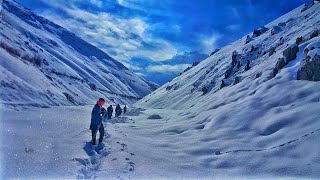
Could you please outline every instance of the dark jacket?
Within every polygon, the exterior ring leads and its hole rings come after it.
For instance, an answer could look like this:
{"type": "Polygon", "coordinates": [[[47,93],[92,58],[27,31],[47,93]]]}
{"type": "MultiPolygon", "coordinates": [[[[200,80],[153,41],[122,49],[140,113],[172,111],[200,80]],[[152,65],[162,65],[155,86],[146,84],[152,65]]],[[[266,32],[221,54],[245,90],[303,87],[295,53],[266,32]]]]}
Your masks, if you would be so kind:
{"type": "Polygon", "coordinates": [[[123,109],[123,113],[126,114],[127,110],[127,109],[126,105],[123,109]]]}
{"type": "Polygon", "coordinates": [[[104,112],[103,109],[105,109],[101,107],[97,104],[96,104],[93,109],[91,115],[91,121],[90,128],[91,130],[93,126],[98,126],[102,123],[102,119],[101,114],[105,113],[104,112]]]}
{"type": "Polygon", "coordinates": [[[115,110],[116,112],[120,110],[121,109],[120,105],[117,105],[115,110]]]}
{"type": "Polygon", "coordinates": [[[113,109],[110,105],[107,109],[107,113],[110,117],[111,116],[113,112],[113,109]]]}
{"type": "Polygon", "coordinates": [[[119,116],[122,112],[122,107],[121,109],[120,105],[117,105],[115,111],[117,116],[119,116]]]}

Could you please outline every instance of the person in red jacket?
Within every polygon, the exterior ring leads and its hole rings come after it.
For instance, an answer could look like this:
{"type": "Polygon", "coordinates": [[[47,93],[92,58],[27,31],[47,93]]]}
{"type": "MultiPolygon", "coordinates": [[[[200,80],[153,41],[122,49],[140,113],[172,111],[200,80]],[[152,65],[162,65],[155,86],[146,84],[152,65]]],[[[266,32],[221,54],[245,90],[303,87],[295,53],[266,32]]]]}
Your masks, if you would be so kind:
{"type": "Polygon", "coordinates": [[[90,129],[92,133],[92,144],[95,145],[96,143],[96,137],[98,130],[99,132],[99,142],[100,144],[103,140],[104,134],[105,133],[104,128],[102,121],[102,117],[106,111],[103,107],[104,103],[105,105],[105,100],[102,98],[100,98],[95,105],[92,111],[91,116],[91,120],[90,129]]]}

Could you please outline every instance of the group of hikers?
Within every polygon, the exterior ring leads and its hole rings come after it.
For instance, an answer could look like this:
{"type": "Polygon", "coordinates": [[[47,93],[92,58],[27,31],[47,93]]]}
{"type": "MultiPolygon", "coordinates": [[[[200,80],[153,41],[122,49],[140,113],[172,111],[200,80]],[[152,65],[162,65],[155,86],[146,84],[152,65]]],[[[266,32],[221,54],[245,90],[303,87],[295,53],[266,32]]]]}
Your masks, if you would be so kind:
{"type": "MultiPolygon", "coordinates": [[[[95,105],[93,109],[91,114],[91,118],[90,129],[92,133],[92,144],[95,145],[96,143],[96,137],[98,130],[99,132],[99,143],[102,143],[105,131],[104,128],[103,123],[103,119],[107,119],[107,120],[112,118],[113,111],[113,107],[111,104],[107,109],[107,110],[103,107],[105,103],[105,100],[102,98],[100,98],[95,105]]],[[[115,117],[119,117],[122,113],[123,111],[123,114],[126,114],[127,110],[127,108],[126,104],[122,110],[121,106],[118,104],[117,103],[115,110],[115,117]]]]}

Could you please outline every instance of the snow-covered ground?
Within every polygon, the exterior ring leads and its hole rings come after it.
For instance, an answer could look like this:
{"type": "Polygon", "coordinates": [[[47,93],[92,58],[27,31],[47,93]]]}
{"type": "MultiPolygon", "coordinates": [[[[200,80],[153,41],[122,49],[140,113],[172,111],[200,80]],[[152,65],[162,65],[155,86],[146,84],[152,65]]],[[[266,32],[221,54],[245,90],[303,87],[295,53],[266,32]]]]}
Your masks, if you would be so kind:
{"type": "Polygon", "coordinates": [[[107,134],[104,141],[105,147],[99,150],[94,154],[89,143],[90,139],[89,127],[91,106],[83,107],[56,107],[44,109],[33,109],[26,112],[6,111],[2,113],[1,130],[2,142],[0,146],[1,155],[1,175],[2,179],[20,178],[25,179],[44,179],[48,178],[71,179],[104,179],[108,178],[121,179],[174,179],[189,178],[193,179],[230,178],[267,178],[271,179],[315,178],[320,177],[319,166],[320,162],[319,149],[319,139],[320,129],[316,127],[299,130],[300,134],[291,132],[297,132],[292,126],[292,131],[282,131],[283,137],[276,135],[263,137],[245,129],[237,129],[238,133],[231,130],[236,122],[228,123],[230,129],[224,128],[217,130],[207,129],[197,121],[187,123],[184,119],[194,117],[193,113],[189,114],[182,110],[152,109],[146,109],[130,107],[127,116],[113,119],[107,123],[107,134]],[[154,115],[159,115],[156,119],[154,115]]]}
{"type": "MultiPolygon", "coordinates": [[[[88,143],[90,139],[89,124],[92,106],[64,106],[38,109],[30,108],[21,111],[7,110],[1,111],[1,173],[3,178],[53,178],[104,179],[108,178],[127,179],[205,179],[220,178],[289,179],[320,179],[320,173],[320,120],[320,82],[304,80],[297,80],[297,73],[301,68],[306,54],[313,58],[319,51],[320,3],[306,8],[301,6],[257,31],[223,48],[208,58],[150,94],[129,108],[128,114],[124,117],[112,119],[107,125],[108,134],[104,142],[105,147],[93,151],[88,143]],[[250,70],[247,66],[249,60],[250,70]]],[[[13,64],[9,63],[0,70],[6,71],[13,64]]],[[[10,73],[5,73],[5,80],[12,77],[10,73]]],[[[9,59],[8,55],[1,51],[0,55],[9,59]]],[[[7,90],[7,97],[15,97],[15,93],[11,96],[7,90]]],[[[23,84],[22,88],[33,88],[23,84]]],[[[31,81],[31,78],[20,76],[31,81]]],[[[30,67],[20,64],[26,68],[30,67]]]]}
{"type": "MultiPolygon", "coordinates": [[[[1,140],[6,144],[1,144],[0,148],[1,154],[1,179],[13,178],[32,179],[60,178],[77,179],[101,177],[105,176],[115,178],[130,170],[132,161],[124,159],[133,157],[126,148],[122,146],[123,140],[123,133],[118,131],[118,124],[110,124],[107,131],[112,135],[106,134],[104,142],[106,146],[99,150],[99,154],[92,154],[91,146],[90,142],[91,138],[91,134],[88,128],[90,124],[90,116],[92,108],[88,106],[78,107],[68,107],[58,107],[39,109],[34,109],[19,112],[13,111],[6,111],[2,112],[1,125],[1,140]],[[100,172],[104,172],[104,176],[99,176],[100,172]],[[120,151],[124,148],[126,150],[120,151]]],[[[121,118],[114,120],[121,122],[121,118]]]]}

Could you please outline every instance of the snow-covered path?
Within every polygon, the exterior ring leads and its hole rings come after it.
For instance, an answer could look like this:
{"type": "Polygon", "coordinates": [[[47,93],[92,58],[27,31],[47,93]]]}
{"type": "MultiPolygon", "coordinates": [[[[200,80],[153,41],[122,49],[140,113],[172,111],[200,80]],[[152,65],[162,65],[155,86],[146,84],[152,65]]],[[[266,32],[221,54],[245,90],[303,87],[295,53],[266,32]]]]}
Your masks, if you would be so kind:
{"type": "MultiPolygon", "coordinates": [[[[106,129],[106,133],[104,141],[105,148],[97,150],[98,153],[93,153],[92,148],[89,142],[91,138],[89,128],[90,117],[92,106],[75,107],[69,106],[67,107],[57,107],[19,111],[6,110],[1,112],[1,132],[2,142],[0,146],[1,158],[1,177],[6,179],[9,178],[21,178],[25,179],[44,178],[98,179],[103,178],[129,179],[135,176],[141,177],[141,175],[150,176],[150,172],[155,172],[159,171],[159,164],[164,165],[166,162],[165,157],[158,156],[156,160],[150,154],[158,154],[155,150],[148,147],[148,142],[144,142],[144,139],[138,135],[133,135],[129,133],[135,133],[136,124],[132,118],[140,114],[139,109],[135,109],[129,112],[133,116],[114,118],[108,123],[105,124],[106,129]],[[139,164],[139,172],[135,173],[137,168],[135,164],[139,164]],[[149,150],[148,155],[144,154],[145,150],[149,150]],[[150,171],[146,168],[146,167],[150,167],[150,171]]],[[[144,128],[139,123],[139,128],[141,132],[144,128]]],[[[168,168],[165,172],[169,172],[168,168]]]]}
{"type": "Polygon", "coordinates": [[[105,176],[116,178],[127,171],[132,171],[134,167],[129,157],[135,155],[128,152],[125,144],[121,143],[121,139],[125,135],[117,130],[118,126],[114,123],[109,125],[105,138],[104,143],[106,147],[98,150],[96,154],[90,154],[90,143],[91,135],[88,129],[90,120],[91,106],[83,107],[57,107],[42,109],[36,109],[25,111],[3,111],[1,118],[1,132],[2,142],[0,146],[1,158],[1,177],[6,178],[54,178],[89,179],[98,177],[99,172],[104,171],[106,172],[105,176]],[[128,158],[119,159],[127,155],[128,158]],[[112,162],[109,166],[104,164],[112,162]],[[115,137],[110,139],[110,134],[115,137]]]}
{"type": "MultiPolygon", "coordinates": [[[[320,133],[320,129],[316,127],[310,132],[289,137],[288,140],[280,140],[281,143],[270,141],[264,146],[258,143],[254,143],[258,137],[253,137],[247,141],[247,147],[240,146],[244,142],[235,143],[227,138],[231,135],[226,132],[224,138],[215,137],[208,132],[206,136],[202,135],[205,131],[203,125],[194,126],[184,119],[195,117],[195,115],[181,110],[155,109],[146,109],[130,107],[128,113],[125,117],[115,118],[106,125],[107,133],[104,141],[105,147],[100,149],[93,155],[90,151],[90,133],[88,129],[91,110],[91,106],[84,107],[57,107],[17,112],[18,111],[3,111],[1,119],[1,132],[2,142],[0,146],[1,155],[2,175],[3,179],[12,178],[60,178],[83,179],[103,179],[107,178],[122,179],[178,178],[245,177],[300,177],[316,178],[320,176],[318,169],[320,161],[318,137],[320,133]],[[229,148],[223,150],[227,143],[229,148]],[[185,127],[194,127],[189,130],[185,127]]],[[[242,141],[238,136],[233,138],[242,141]]]]}

